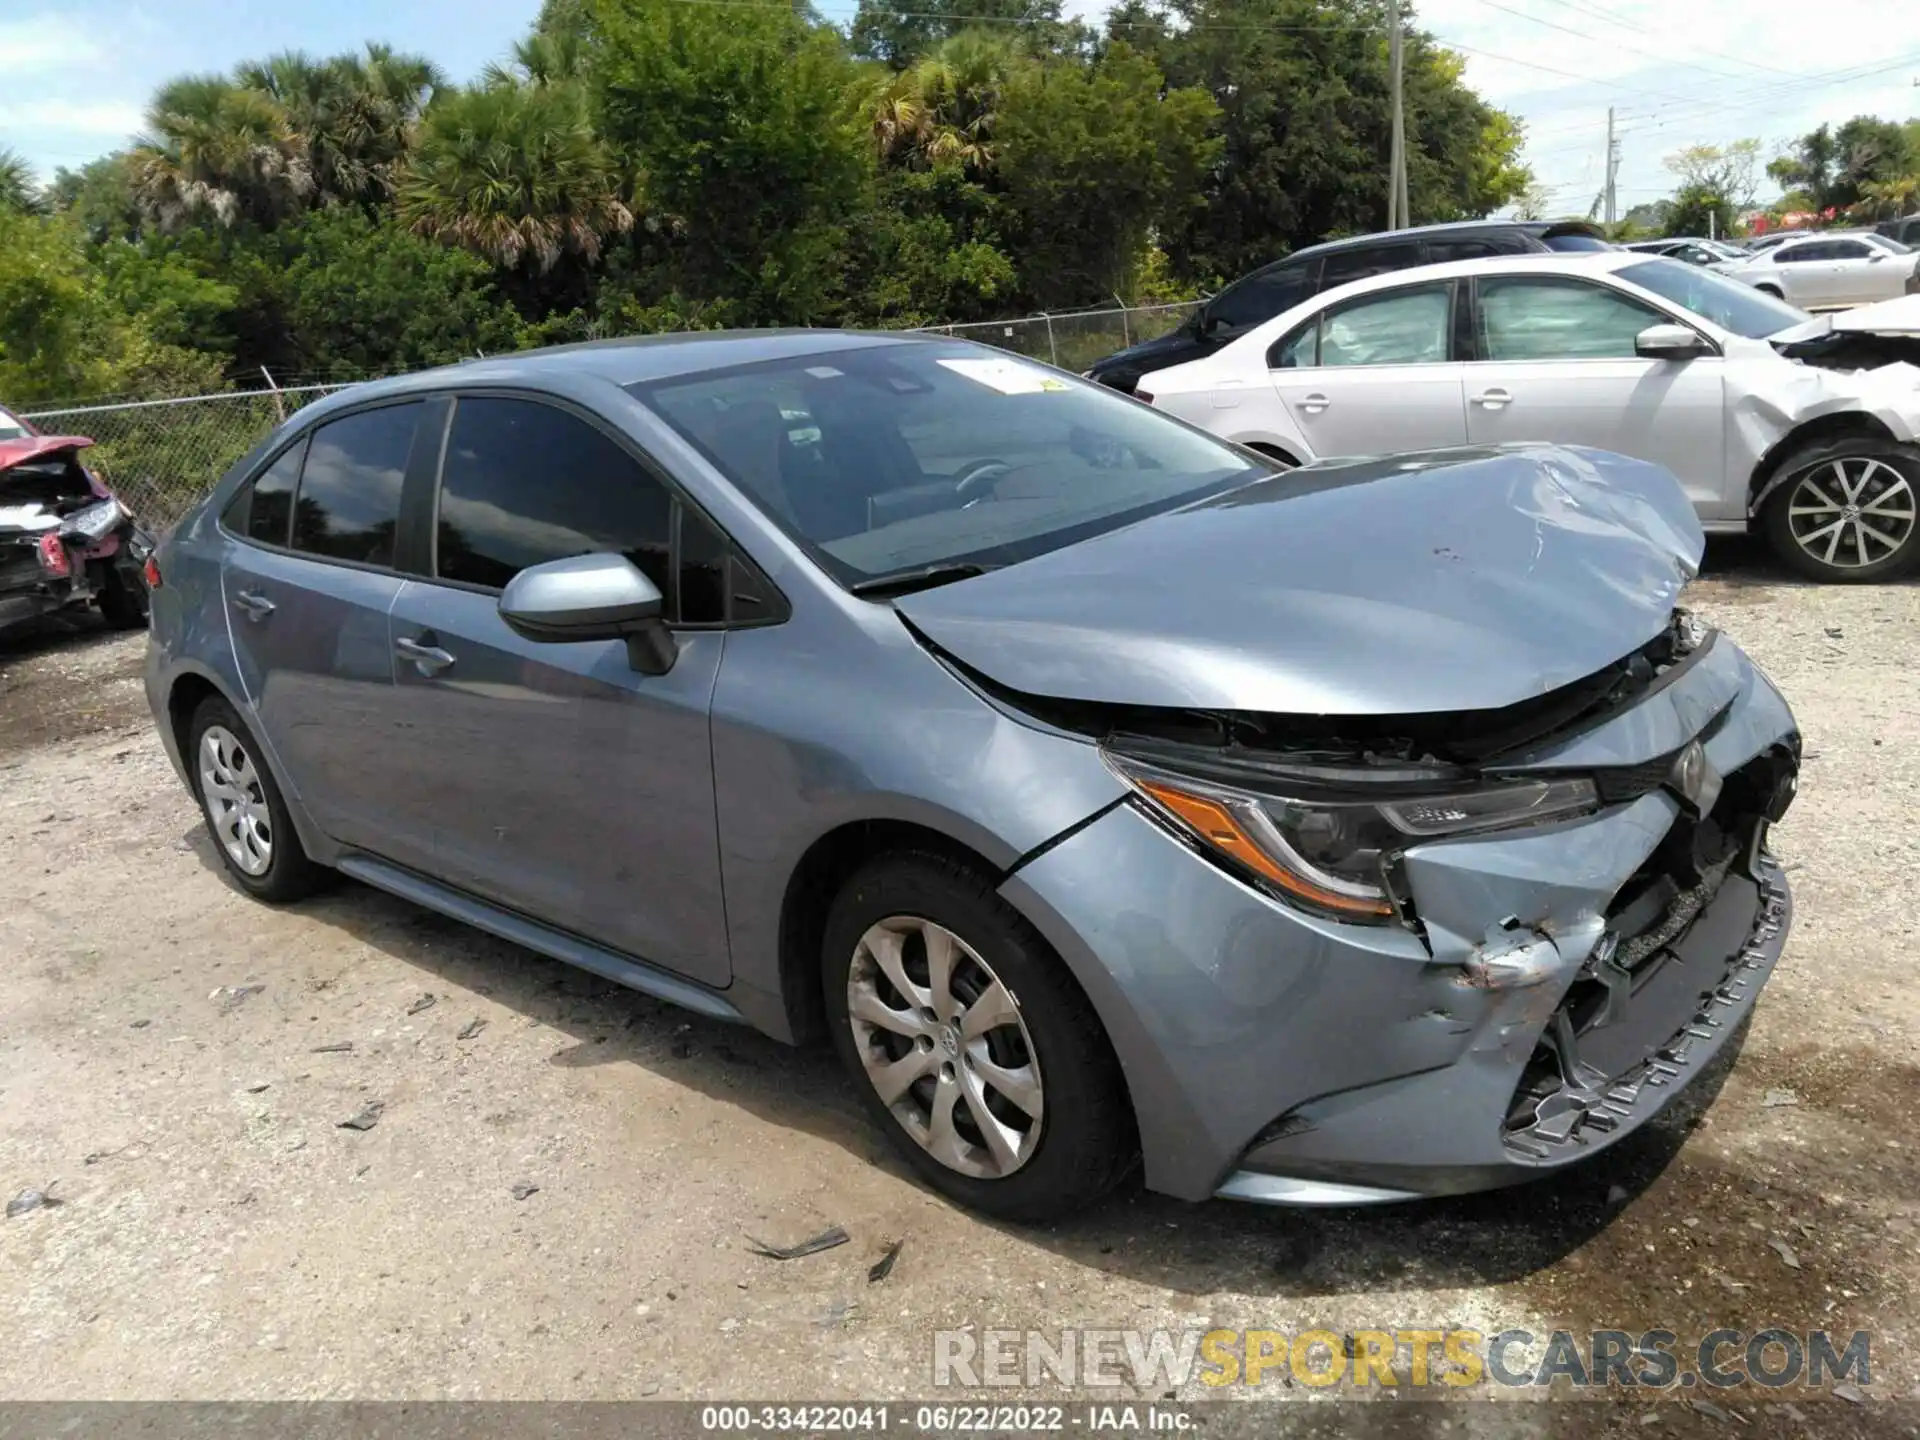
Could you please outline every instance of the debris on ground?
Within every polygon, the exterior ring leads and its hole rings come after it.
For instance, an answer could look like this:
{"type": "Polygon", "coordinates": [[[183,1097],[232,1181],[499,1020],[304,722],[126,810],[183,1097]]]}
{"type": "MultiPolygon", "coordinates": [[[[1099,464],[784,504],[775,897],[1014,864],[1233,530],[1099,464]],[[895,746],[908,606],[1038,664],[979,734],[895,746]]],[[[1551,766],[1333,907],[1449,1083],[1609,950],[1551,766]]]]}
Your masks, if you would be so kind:
{"type": "Polygon", "coordinates": [[[1690,1398],[1685,1402],[1695,1412],[1725,1423],[1730,1422],[1735,1418],[1730,1412],[1710,1401],[1690,1398]]]}
{"type": "Polygon", "coordinates": [[[406,1014],[410,1016],[415,1015],[433,1007],[437,1002],[437,997],[431,993],[424,993],[407,1007],[406,1014]]]}
{"type": "Polygon", "coordinates": [[[372,1129],[378,1122],[384,1109],[384,1102],[375,1100],[367,1102],[360,1111],[353,1116],[338,1123],[337,1127],[364,1132],[372,1129]]]}
{"type": "Polygon", "coordinates": [[[784,1261],[801,1258],[849,1243],[850,1237],[840,1226],[835,1225],[815,1236],[792,1246],[783,1247],[771,1245],[752,1236],[748,1236],[753,1252],[767,1258],[784,1261]]]}
{"type": "Polygon", "coordinates": [[[1790,1269],[1797,1270],[1801,1268],[1799,1259],[1794,1251],[1785,1241],[1775,1238],[1767,1241],[1768,1246],[1778,1254],[1782,1262],[1790,1269]]]}
{"type": "Polygon", "coordinates": [[[260,1081],[248,1084],[245,1088],[245,1093],[252,1094],[259,1094],[264,1092],[270,1088],[270,1082],[264,1081],[260,1081]]]}
{"type": "Polygon", "coordinates": [[[470,1040],[478,1036],[486,1027],[488,1022],[481,1018],[473,1018],[457,1033],[456,1039],[463,1041],[470,1040]]]}
{"type": "Polygon", "coordinates": [[[48,1194],[47,1190],[30,1188],[24,1190],[8,1201],[5,1212],[6,1218],[10,1219],[41,1208],[55,1208],[63,1203],[48,1194]]]}
{"type": "Polygon", "coordinates": [[[1835,1397],[1857,1405],[1866,1403],[1867,1396],[1861,1389],[1850,1382],[1842,1382],[1833,1386],[1830,1393],[1835,1397]]]}
{"type": "Polygon", "coordinates": [[[352,1041],[330,1043],[314,1047],[309,1052],[316,1054],[349,1053],[355,1048],[352,1041]]]}
{"type": "Polygon", "coordinates": [[[514,1184],[509,1191],[516,1201],[524,1201],[540,1191],[540,1186],[529,1182],[523,1181],[514,1184]]]}
{"type": "Polygon", "coordinates": [[[868,1269],[868,1283],[877,1283],[886,1279],[893,1269],[904,1245],[904,1238],[892,1242],[879,1259],[868,1269]]]}
{"type": "Polygon", "coordinates": [[[131,1022],[130,1028],[138,1030],[148,1028],[152,1023],[150,1019],[144,1018],[140,1018],[131,1022]]]}
{"type": "Polygon", "coordinates": [[[1794,1106],[1801,1104],[1801,1097],[1792,1088],[1770,1088],[1765,1093],[1762,1103],[1764,1108],[1776,1108],[1794,1106]]]}
{"type": "Polygon", "coordinates": [[[230,1013],[239,1007],[242,1003],[253,995],[264,992],[266,986],[262,983],[251,983],[238,986],[221,986],[212,991],[209,998],[217,1003],[222,1013],[230,1013]]]}

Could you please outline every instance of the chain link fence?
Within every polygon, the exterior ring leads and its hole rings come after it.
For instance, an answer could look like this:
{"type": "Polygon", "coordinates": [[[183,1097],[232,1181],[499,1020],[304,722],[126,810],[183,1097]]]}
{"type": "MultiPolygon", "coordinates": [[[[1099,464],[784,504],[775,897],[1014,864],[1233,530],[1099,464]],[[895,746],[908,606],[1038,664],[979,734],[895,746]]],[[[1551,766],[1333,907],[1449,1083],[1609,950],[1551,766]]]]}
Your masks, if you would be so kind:
{"type": "MultiPolygon", "coordinates": [[[[156,534],[170,527],[233,464],[297,409],[346,385],[338,383],[112,404],[81,405],[22,412],[42,432],[88,435],[97,442],[86,462],[156,534]]],[[[921,333],[948,335],[993,346],[1075,372],[1083,371],[1101,356],[1172,330],[1197,309],[1197,303],[1042,315],[1002,321],[922,328],[921,333]]]]}

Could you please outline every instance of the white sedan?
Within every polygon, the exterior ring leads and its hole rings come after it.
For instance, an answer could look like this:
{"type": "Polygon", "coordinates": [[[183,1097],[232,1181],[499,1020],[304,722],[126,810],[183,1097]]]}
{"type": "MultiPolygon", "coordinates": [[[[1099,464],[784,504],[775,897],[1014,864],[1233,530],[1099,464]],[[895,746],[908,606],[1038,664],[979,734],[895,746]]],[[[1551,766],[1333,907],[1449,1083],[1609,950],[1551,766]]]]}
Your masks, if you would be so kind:
{"type": "Polygon", "coordinates": [[[1788,562],[1812,578],[1875,581],[1920,562],[1920,369],[1902,362],[1846,372],[1787,357],[1838,343],[1800,311],[1701,267],[1623,252],[1480,259],[1381,275],[1330,290],[1245,334],[1207,358],[1146,375],[1136,395],[1207,430],[1288,463],[1456,446],[1542,441],[1591,446],[1662,463],[1678,477],[1710,533],[1761,528],[1788,562]],[[1768,343],[1787,330],[1795,342],[1768,343]]]}
{"type": "Polygon", "coordinates": [[[1834,309],[1891,299],[1920,289],[1920,255],[1898,242],[1873,234],[1816,234],[1786,240],[1746,259],[1722,267],[1727,276],[1808,310],[1834,309]]]}

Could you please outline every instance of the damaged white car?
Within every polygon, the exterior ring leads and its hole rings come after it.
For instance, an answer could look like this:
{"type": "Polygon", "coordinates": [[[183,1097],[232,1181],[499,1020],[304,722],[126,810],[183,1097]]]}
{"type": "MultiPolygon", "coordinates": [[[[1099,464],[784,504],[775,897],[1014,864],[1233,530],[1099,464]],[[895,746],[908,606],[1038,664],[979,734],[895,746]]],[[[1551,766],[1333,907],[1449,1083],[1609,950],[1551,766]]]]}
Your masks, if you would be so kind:
{"type": "Polygon", "coordinates": [[[1659,463],[1677,475],[1709,533],[1761,529],[1790,565],[1817,580],[1870,582],[1903,573],[1920,558],[1920,296],[1820,319],[1700,267],[1626,252],[1518,256],[1450,263],[1374,277],[1328,291],[1253,330],[1209,357],[1147,376],[1138,397],[1225,438],[1289,463],[1466,445],[1545,441],[1592,446],[1659,463]]]}

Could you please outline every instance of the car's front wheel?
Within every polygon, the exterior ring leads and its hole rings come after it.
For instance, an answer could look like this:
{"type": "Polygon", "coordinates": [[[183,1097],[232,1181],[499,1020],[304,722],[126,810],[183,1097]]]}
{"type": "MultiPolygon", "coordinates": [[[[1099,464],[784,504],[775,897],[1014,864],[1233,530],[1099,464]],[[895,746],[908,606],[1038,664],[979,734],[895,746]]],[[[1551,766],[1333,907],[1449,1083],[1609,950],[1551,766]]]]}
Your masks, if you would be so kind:
{"type": "Polygon", "coordinates": [[[1868,582],[1898,577],[1920,564],[1920,450],[1872,437],[1858,436],[1810,443],[1785,459],[1777,473],[1784,476],[1767,503],[1763,521],[1771,544],[1791,567],[1810,578],[1830,582],[1868,582]]]}
{"type": "Polygon", "coordinates": [[[991,879],[943,855],[910,853],[881,858],[856,874],[833,902],[822,950],[826,1008],[835,1044],[868,1109],[912,1167],[943,1195],[1002,1218],[1038,1222],[1070,1214],[1098,1200],[1132,1169],[1138,1151],[1124,1080],[1096,1015],[1046,942],[997,894],[991,879]]]}
{"type": "Polygon", "coordinates": [[[267,901],[282,902],[305,897],[325,882],[329,871],[308,858],[294,829],[285,801],[249,730],[226,699],[210,696],[197,707],[189,724],[187,758],[204,817],[228,873],[248,893],[267,901]]]}

